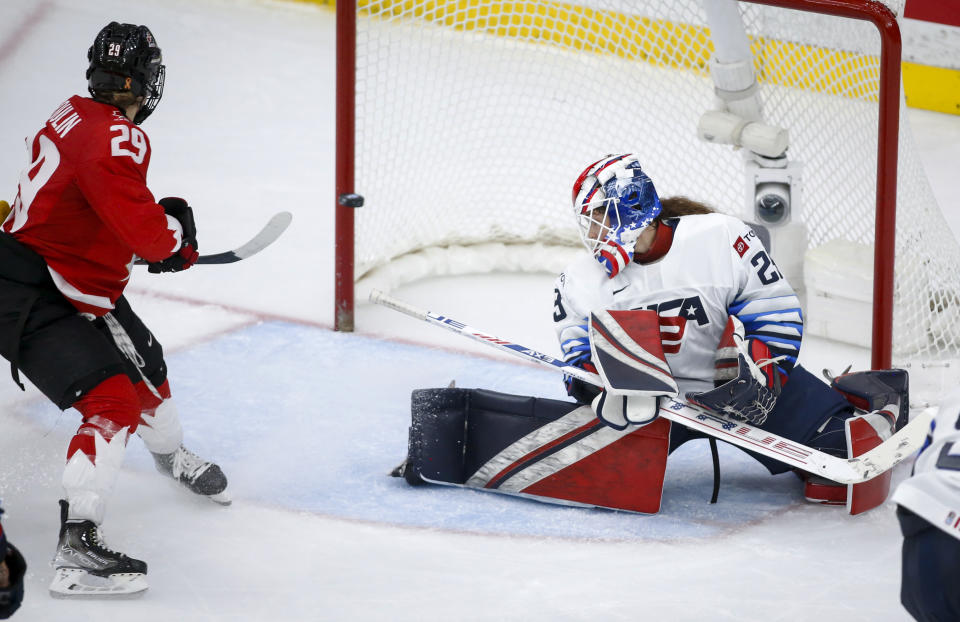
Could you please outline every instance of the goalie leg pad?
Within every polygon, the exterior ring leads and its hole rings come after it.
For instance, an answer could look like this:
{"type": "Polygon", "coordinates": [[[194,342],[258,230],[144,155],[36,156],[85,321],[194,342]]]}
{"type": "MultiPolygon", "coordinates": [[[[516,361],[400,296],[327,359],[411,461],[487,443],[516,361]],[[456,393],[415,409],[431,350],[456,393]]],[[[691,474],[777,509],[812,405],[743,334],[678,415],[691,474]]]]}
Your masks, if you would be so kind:
{"type": "MultiPolygon", "coordinates": [[[[849,456],[856,457],[876,447],[893,434],[893,423],[885,414],[869,413],[846,420],[845,425],[849,456]]],[[[848,485],[847,510],[852,515],[859,514],[883,504],[890,492],[892,469],[866,482],[848,485]]]]}
{"type": "Polygon", "coordinates": [[[670,421],[658,420],[642,429],[618,431],[602,424],[589,407],[567,402],[504,394],[482,390],[454,389],[427,389],[414,392],[405,477],[432,482],[456,484],[498,492],[528,496],[550,502],[581,504],[648,513],[659,511],[670,433],[670,421]]]}
{"type": "MultiPolygon", "coordinates": [[[[829,505],[845,505],[851,515],[862,513],[882,504],[889,495],[892,471],[888,471],[870,480],[859,484],[844,485],[807,473],[800,473],[805,483],[804,495],[808,501],[829,505]]],[[[846,456],[857,457],[877,446],[893,434],[893,419],[883,412],[875,412],[855,416],[844,419],[832,418],[827,429],[817,438],[836,437],[836,430],[842,427],[842,432],[846,446],[846,456]]],[[[812,443],[816,447],[821,443],[812,443]]],[[[822,448],[833,453],[829,448],[822,448]]]]}
{"type": "Polygon", "coordinates": [[[576,403],[497,393],[491,391],[453,388],[415,390],[412,395],[406,474],[422,480],[459,484],[464,484],[469,476],[504,447],[517,439],[579,407],[576,403]]]}
{"type": "Polygon", "coordinates": [[[809,474],[804,474],[800,476],[804,479],[804,496],[807,501],[813,503],[818,503],[824,505],[846,505],[848,495],[847,487],[821,477],[809,474]]]}

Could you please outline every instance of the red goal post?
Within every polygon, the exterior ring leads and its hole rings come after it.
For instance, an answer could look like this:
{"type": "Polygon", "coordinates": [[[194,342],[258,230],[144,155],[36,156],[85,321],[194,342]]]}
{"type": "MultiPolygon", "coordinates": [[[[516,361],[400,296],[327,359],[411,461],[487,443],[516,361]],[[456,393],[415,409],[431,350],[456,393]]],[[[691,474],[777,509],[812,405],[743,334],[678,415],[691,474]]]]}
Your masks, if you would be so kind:
{"type": "Polygon", "coordinates": [[[880,35],[881,46],[880,59],[880,81],[878,99],[877,173],[873,303],[874,311],[871,344],[871,364],[873,369],[889,369],[892,363],[893,305],[897,175],[897,168],[901,63],[902,54],[900,29],[894,13],[885,5],[879,2],[856,0],[743,0],[748,2],[868,21],[875,25],[880,35]]]}
{"type": "MultiPolygon", "coordinates": [[[[368,198],[362,209],[336,203],[335,329],[353,331],[356,279],[390,268],[427,247],[477,249],[489,240],[497,241],[493,251],[545,240],[563,245],[576,238],[572,219],[559,205],[579,167],[601,153],[637,150],[662,195],[687,194],[742,218],[744,153],[691,138],[697,115],[714,103],[709,81],[714,43],[700,5],[684,0],[582,0],[582,5],[550,0],[359,0],[337,2],[336,198],[355,192],[368,198]],[[532,154],[531,168],[554,168],[523,180],[532,194],[553,194],[534,206],[535,197],[511,195],[512,211],[498,213],[509,173],[532,154]],[[604,122],[630,131],[597,132],[604,122]],[[577,89],[600,93],[588,101],[579,97],[577,89]],[[401,172],[389,180],[382,175],[387,168],[401,172]],[[560,220],[574,238],[554,228],[560,220]],[[439,222],[452,230],[433,233],[439,222]],[[528,221],[514,221],[519,210],[528,221]]],[[[927,220],[937,205],[913,183],[923,173],[912,153],[898,177],[898,145],[901,141],[900,34],[897,19],[902,0],[741,0],[739,7],[749,39],[764,120],[790,131],[789,156],[798,155],[803,165],[803,183],[796,186],[797,217],[802,217],[811,249],[836,236],[872,249],[872,366],[885,369],[895,362],[895,300],[918,300],[900,312],[910,356],[952,356],[956,350],[953,319],[934,318],[931,330],[925,308],[960,310],[948,267],[936,268],[936,278],[918,278],[915,273],[932,265],[925,256],[912,257],[917,248],[956,245],[903,226],[906,193],[908,223],[927,220]],[[896,282],[896,261],[914,271],[896,282]],[[905,174],[911,186],[897,190],[905,174]]],[[[706,0],[720,5],[734,0],[706,0]]]]}

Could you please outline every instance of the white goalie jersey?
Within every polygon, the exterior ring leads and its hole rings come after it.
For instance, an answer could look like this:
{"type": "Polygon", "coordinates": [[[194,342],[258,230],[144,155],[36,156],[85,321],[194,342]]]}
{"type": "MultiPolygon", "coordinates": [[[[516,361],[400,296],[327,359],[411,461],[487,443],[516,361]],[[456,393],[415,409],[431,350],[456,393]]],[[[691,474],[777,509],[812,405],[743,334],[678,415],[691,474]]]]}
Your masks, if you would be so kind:
{"type": "Polygon", "coordinates": [[[933,423],[933,429],[927,445],[916,459],[913,476],[900,484],[893,496],[893,501],[907,508],[933,525],[960,540],[960,390],[948,395],[942,404],[933,423]]]}
{"type": "Polygon", "coordinates": [[[664,353],[681,392],[712,390],[715,371],[715,355],[729,316],[736,314],[744,324],[747,337],[764,340],[774,355],[785,355],[780,367],[788,374],[796,360],[802,335],[802,316],[799,301],[793,289],[779,271],[753,229],[734,217],[716,214],[686,216],[661,225],[675,227],[672,245],[664,257],[646,264],[630,263],[615,277],[609,278],[595,258],[586,253],[567,268],[556,280],[554,324],[565,360],[574,362],[586,339],[584,327],[591,311],[651,309],[658,312],[664,353]]]}

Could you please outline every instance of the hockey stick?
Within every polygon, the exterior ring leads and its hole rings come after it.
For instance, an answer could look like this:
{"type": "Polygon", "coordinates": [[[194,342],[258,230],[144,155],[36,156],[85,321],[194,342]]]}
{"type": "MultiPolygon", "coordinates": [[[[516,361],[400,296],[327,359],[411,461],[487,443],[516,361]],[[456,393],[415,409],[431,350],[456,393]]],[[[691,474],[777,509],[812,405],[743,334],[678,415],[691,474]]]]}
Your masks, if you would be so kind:
{"type": "MultiPolygon", "coordinates": [[[[265,226],[252,238],[244,244],[235,249],[214,254],[201,255],[195,264],[224,264],[233,263],[245,259],[258,253],[277,240],[292,222],[292,213],[284,211],[273,215],[265,226]]],[[[147,260],[137,259],[136,265],[148,265],[147,260]]]]}
{"type": "MultiPolygon", "coordinates": [[[[926,438],[931,417],[929,413],[922,413],[889,439],[873,449],[855,458],[847,459],[836,457],[742,422],[730,419],[690,404],[679,398],[659,399],[659,415],[669,420],[750,451],[770,457],[788,465],[842,484],[854,484],[867,481],[887,471],[919,449],[926,438]]],[[[445,316],[421,310],[375,289],[370,293],[370,301],[451,331],[541,365],[550,367],[595,386],[603,386],[599,375],[566,364],[562,361],[527,347],[494,336],[445,316]]]]}

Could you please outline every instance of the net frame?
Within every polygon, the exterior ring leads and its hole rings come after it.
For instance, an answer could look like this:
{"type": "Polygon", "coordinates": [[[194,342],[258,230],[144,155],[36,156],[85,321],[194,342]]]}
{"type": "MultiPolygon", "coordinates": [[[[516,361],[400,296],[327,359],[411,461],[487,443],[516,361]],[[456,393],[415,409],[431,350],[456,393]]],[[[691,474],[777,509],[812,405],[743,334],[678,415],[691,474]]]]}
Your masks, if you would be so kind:
{"type": "MultiPolygon", "coordinates": [[[[874,232],[874,302],[872,365],[876,368],[890,368],[892,353],[894,280],[897,180],[897,154],[900,101],[900,35],[895,12],[882,3],[868,0],[741,0],[741,4],[751,4],[790,9],[864,21],[876,27],[880,40],[880,80],[878,98],[875,211],[874,232]]],[[[337,5],[337,118],[336,197],[364,190],[354,187],[356,156],[356,127],[357,1],[341,0],[337,5]]],[[[356,274],[354,209],[338,203],[336,207],[335,296],[335,329],[345,331],[353,330],[354,284],[356,274]]]]}

